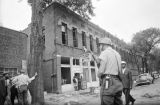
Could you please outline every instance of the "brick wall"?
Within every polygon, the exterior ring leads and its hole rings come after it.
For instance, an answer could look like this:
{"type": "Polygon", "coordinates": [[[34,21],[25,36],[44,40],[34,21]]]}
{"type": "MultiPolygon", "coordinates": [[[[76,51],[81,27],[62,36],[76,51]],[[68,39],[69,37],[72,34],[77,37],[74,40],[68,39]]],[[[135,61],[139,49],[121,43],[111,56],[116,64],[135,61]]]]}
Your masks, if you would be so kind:
{"type": "Polygon", "coordinates": [[[2,27],[0,27],[0,67],[5,68],[18,68],[16,69],[20,70],[22,66],[22,60],[26,60],[27,44],[27,35],[21,32],[16,31],[2,27]]]}

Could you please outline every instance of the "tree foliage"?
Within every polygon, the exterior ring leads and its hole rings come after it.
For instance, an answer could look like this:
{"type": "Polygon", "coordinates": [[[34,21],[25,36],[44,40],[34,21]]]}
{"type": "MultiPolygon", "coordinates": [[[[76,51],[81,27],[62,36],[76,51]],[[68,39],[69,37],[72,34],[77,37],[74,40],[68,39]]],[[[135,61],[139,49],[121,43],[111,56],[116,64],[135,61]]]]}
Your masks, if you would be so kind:
{"type": "MultiPolygon", "coordinates": [[[[90,0],[43,0],[43,4],[44,6],[43,7],[45,8],[53,2],[57,2],[65,6],[71,10],[82,16],[82,17],[86,19],[90,19],[90,16],[94,16],[95,15],[93,11],[94,9],[93,4],[92,6],[92,1],[90,0]]],[[[28,0],[29,3],[32,4],[32,0],[28,0]]]]}
{"type": "Polygon", "coordinates": [[[132,40],[133,45],[135,50],[140,53],[145,54],[149,54],[152,49],[158,44],[160,43],[160,29],[156,28],[148,28],[148,29],[141,31],[135,34],[132,40]]]}
{"type": "Polygon", "coordinates": [[[160,29],[156,28],[149,28],[142,31],[138,32],[134,35],[134,36],[132,40],[132,52],[140,54],[143,58],[142,62],[143,62],[144,67],[146,68],[146,72],[150,72],[148,70],[148,64],[149,58],[151,54],[151,53],[154,49],[156,46],[157,45],[160,43],[160,29]]]}

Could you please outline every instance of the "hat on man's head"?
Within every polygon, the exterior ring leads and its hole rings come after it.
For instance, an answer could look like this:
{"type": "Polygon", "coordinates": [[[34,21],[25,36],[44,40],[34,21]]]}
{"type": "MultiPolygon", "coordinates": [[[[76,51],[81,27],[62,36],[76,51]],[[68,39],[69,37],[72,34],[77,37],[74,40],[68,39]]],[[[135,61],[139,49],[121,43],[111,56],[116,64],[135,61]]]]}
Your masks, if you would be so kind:
{"type": "Polygon", "coordinates": [[[121,64],[126,64],[126,62],[125,61],[121,61],[121,64]]]}
{"type": "Polygon", "coordinates": [[[25,71],[26,70],[22,69],[21,68],[20,73],[25,73],[25,71]]]}
{"type": "Polygon", "coordinates": [[[10,73],[8,72],[3,72],[2,75],[5,76],[6,75],[10,73]]]}
{"type": "Polygon", "coordinates": [[[100,44],[112,45],[112,43],[111,39],[107,38],[100,38],[99,43],[100,44]]]}

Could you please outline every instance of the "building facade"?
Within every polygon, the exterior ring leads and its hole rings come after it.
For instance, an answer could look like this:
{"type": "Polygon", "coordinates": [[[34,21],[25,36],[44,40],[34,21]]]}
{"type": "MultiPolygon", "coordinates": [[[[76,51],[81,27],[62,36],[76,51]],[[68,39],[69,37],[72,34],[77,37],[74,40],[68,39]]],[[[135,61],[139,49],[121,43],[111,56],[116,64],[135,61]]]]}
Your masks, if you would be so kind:
{"type": "MultiPolygon", "coordinates": [[[[99,80],[97,76],[97,73],[98,69],[95,61],[86,59],[83,56],[84,52],[83,48],[84,46],[89,50],[97,54],[99,54],[99,48],[98,46],[99,38],[106,37],[110,37],[113,42],[115,46],[116,49],[119,50],[119,46],[121,45],[120,40],[104,30],[98,26],[84,19],[78,15],[57,2],[55,2],[50,5],[44,10],[44,15],[43,20],[45,47],[43,57],[43,62],[44,90],[48,92],[60,93],[68,91],[72,91],[74,90],[73,83],[72,79],[75,74],[81,77],[83,82],[84,88],[94,87],[98,87],[99,85],[99,80]]],[[[22,32],[24,32],[29,35],[30,35],[30,27],[29,27],[22,32]]]]}
{"type": "Polygon", "coordinates": [[[18,73],[18,71],[22,69],[23,68],[27,67],[26,64],[27,52],[26,54],[27,50],[27,37],[29,37],[25,34],[24,33],[9,29],[8,28],[0,27],[0,73],[5,72],[10,72],[10,73],[12,76],[18,73]]]}

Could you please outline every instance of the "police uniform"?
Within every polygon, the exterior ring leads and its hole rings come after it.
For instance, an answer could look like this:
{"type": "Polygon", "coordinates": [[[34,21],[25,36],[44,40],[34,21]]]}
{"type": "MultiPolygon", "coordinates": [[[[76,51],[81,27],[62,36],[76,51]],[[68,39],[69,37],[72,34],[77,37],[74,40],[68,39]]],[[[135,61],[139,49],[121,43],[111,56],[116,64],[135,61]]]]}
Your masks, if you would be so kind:
{"type": "MultiPolygon", "coordinates": [[[[100,60],[104,62],[102,63],[100,63],[100,68],[98,72],[98,76],[102,79],[101,88],[100,97],[101,95],[101,105],[122,105],[123,103],[121,99],[122,92],[123,88],[122,82],[120,80],[118,75],[121,70],[121,57],[118,52],[113,49],[109,46],[103,51],[102,51],[99,57],[100,60]],[[103,69],[101,69],[101,66],[104,66],[103,69]]],[[[100,44],[106,44],[111,45],[111,40],[107,38],[104,38],[100,40],[100,44]]]]}

